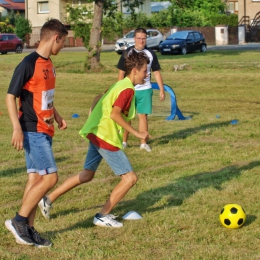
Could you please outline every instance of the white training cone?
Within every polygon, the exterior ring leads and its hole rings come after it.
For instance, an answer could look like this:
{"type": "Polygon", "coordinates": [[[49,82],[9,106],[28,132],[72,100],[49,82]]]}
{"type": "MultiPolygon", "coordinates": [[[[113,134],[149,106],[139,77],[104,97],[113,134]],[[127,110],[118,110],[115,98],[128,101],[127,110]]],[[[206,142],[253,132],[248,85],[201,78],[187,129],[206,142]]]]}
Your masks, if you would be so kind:
{"type": "Polygon", "coordinates": [[[138,213],[134,211],[131,211],[129,212],[122,217],[124,219],[129,220],[133,220],[142,219],[142,216],[138,214],[138,213]]]}

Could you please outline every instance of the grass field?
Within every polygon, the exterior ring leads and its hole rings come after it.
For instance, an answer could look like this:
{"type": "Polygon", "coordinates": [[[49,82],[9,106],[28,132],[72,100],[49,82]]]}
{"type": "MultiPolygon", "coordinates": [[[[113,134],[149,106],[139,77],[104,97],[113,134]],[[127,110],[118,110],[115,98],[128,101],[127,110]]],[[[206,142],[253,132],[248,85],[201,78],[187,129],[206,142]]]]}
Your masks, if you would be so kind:
{"type": "MultiPolygon", "coordinates": [[[[259,51],[212,51],[203,54],[199,53],[184,55],[164,56],[158,55],[162,68],[162,75],[165,83],[173,88],[177,97],[178,105],[184,116],[190,116],[191,120],[180,120],[166,121],[164,116],[149,116],[149,130],[152,137],[149,143],[153,149],[151,153],[139,151],[139,141],[131,135],[129,139],[130,147],[125,151],[129,158],[139,178],[138,182],[112,212],[121,217],[132,209],[142,215],[142,220],[130,221],[120,219],[125,225],[120,229],[113,229],[97,227],[92,224],[93,217],[100,209],[119,180],[105,163],[101,163],[95,178],[91,183],[77,187],[61,197],[54,204],[50,221],[47,221],[38,213],[35,226],[42,236],[52,240],[53,246],[49,249],[40,249],[18,245],[11,234],[4,226],[4,221],[14,216],[15,212],[19,210],[24,186],[27,178],[23,152],[16,152],[11,145],[12,127],[5,107],[5,96],[14,68],[25,54],[0,55],[0,97],[0,144],[1,148],[0,173],[1,186],[0,195],[0,214],[1,218],[0,233],[0,259],[98,259],[117,260],[168,259],[181,260],[260,259],[260,202],[259,182],[260,159],[259,112],[260,107],[259,94],[259,74],[260,66],[259,51]],[[226,203],[237,203],[243,206],[247,214],[247,221],[241,229],[226,229],[219,223],[219,212],[226,203]],[[187,64],[183,70],[175,72],[173,66],[187,64]],[[236,119],[239,123],[232,125],[231,121],[236,119]]],[[[101,59],[104,69],[102,73],[84,73],[84,53],[64,53],[52,58],[56,68],[57,82],[55,97],[55,107],[67,121],[69,128],[65,131],[57,130],[54,139],[53,148],[59,171],[59,185],[68,177],[81,171],[88,144],[77,134],[87,118],[89,107],[94,96],[103,91],[116,81],[118,56],[115,52],[102,52],[101,59]],[[79,118],[71,118],[74,113],[79,114],[79,118]]],[[[137,126],[136,118],[132,125],[137,126]]]]}

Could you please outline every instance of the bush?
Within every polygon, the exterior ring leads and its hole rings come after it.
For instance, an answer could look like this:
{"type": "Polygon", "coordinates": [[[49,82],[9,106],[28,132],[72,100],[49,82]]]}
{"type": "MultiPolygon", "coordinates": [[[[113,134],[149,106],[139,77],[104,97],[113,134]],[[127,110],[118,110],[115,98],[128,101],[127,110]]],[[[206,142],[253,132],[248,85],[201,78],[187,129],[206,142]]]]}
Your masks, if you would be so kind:
{"type": "Polygon", "coordinates": [[[214,14],[216,15],[211,15],[209,18],[211,26],[221,25],[234,26],[238,26],[238,16],[235,14],[225,15],[227,14],[214,14]]]}
{"type": "Polygon", "coordinates": [[[139,14],[136,14],[129,16],[123,20],[123,27],[124,29],[131,28],[136,28],[141,27],[146,28],[152,26],[149,24],[149,20],[146,14],[142,13],[137,13],[139,14]]]}
{"type": "Polygon", "coordinates": [[[172,25],[172,17],[171,13],[167,10],[164,10],[157,13],[152,14],[150,18],[149,16],[149,24],[150,24],[152,28],[156,28],[171,27],[172,25]]]}
{"type": "Polygon", "coordinates": [[[208,24],[208,22],[206,18],[201,11],[187,9],[185,10],[181,10],[181,9],[174,13],[175,16],[176,14],[176,24],[174,24],[174,26],[185,27],[193,27],[198,26],[196,27],[206,26],[210,26],[210,24],[208,24]]]}
{"type": "Polygon", "coordinates": [[[14,28],[10,25],[8,25],[4,22],[0,22],[0,33],[13,33],[14,32],[14,28]]]}
{"type": "Polygon", "coordinates": [[[105,38],[109,40],[114,40],[117,36],[121,36],[122,35],[123,27],[123,18],[122,13],[118,12],[119,13],[116,13],[115,17],[104,17],[102,23],[102,38],[105,38]]]}
{"type": "Polygon", "coordinates": [[[15,32],[19,38],[21,38],[23,41],[24,43],[26,40],[26,35],[32,32],[32,27],[31,22],[27,19],[26,19],[22,16],[18,16],[16,19],[15,28],[15,32]]]}

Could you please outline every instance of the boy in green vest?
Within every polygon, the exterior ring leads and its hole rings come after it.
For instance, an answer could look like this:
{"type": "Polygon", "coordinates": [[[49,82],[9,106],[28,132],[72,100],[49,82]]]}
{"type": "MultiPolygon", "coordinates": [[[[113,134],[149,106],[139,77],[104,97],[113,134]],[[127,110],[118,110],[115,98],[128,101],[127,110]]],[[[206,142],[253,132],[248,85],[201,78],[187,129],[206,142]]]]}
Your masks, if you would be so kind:
{"type": "Polygon", "coordinates": [[[81,137],[89,139],[89,147],[84,166],[84,170],[79,174],[68,179],[51,193],[43,198],[38,204],[44,217],[49,220],[50,214],[51,204],[60,196],[78,185],[91,181],[94,177],[96,171],[103,157],[115,174],[121,177],[121,180],[112,192],[101,211],[95,215],[93,223],[99,226],[105,226],[118,228],[124,225],[114,219],[117,217],[109,213],[137,181],[137,177],[133,170],[129,161],[122,149],[122,142],[124,129],[128,131],[140,139],[146,140],[150,137],[148,132],[139,132],[127,123],[134,118],[135,112],[134,86],[137,84],[142,84],[147,76],[147,64],[149,64],[149,58],[142,52],[138,53],[134,50],[125,55],[126,77],[111,86],[98,102],[80,132],[81,137]]]}

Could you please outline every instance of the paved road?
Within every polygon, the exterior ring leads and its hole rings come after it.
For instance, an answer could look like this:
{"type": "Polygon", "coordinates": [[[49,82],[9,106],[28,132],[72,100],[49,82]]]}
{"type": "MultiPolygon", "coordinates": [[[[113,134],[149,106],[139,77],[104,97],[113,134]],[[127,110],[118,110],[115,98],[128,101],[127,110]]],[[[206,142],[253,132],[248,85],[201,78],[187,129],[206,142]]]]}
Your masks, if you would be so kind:
{"type": "MultiPolygon", "coordinates": [[[[260,43],[244,43],[246,44],[234,45],[224,45],[220,46],[210,45],[207,47],[208,51],[213,50],[260,50],[260,43]]],[[[84,47],[66,47],[61,50],[63,52],[82,52],[86,51],[86,48],[84,47]]],[[[114,44],[106,44],[102,46],[102,51],[114,51],[114,44]]],[[[24,49],[23,52],[28,53],[29,53],[35,50],[36,49],[24,49]]]]}

